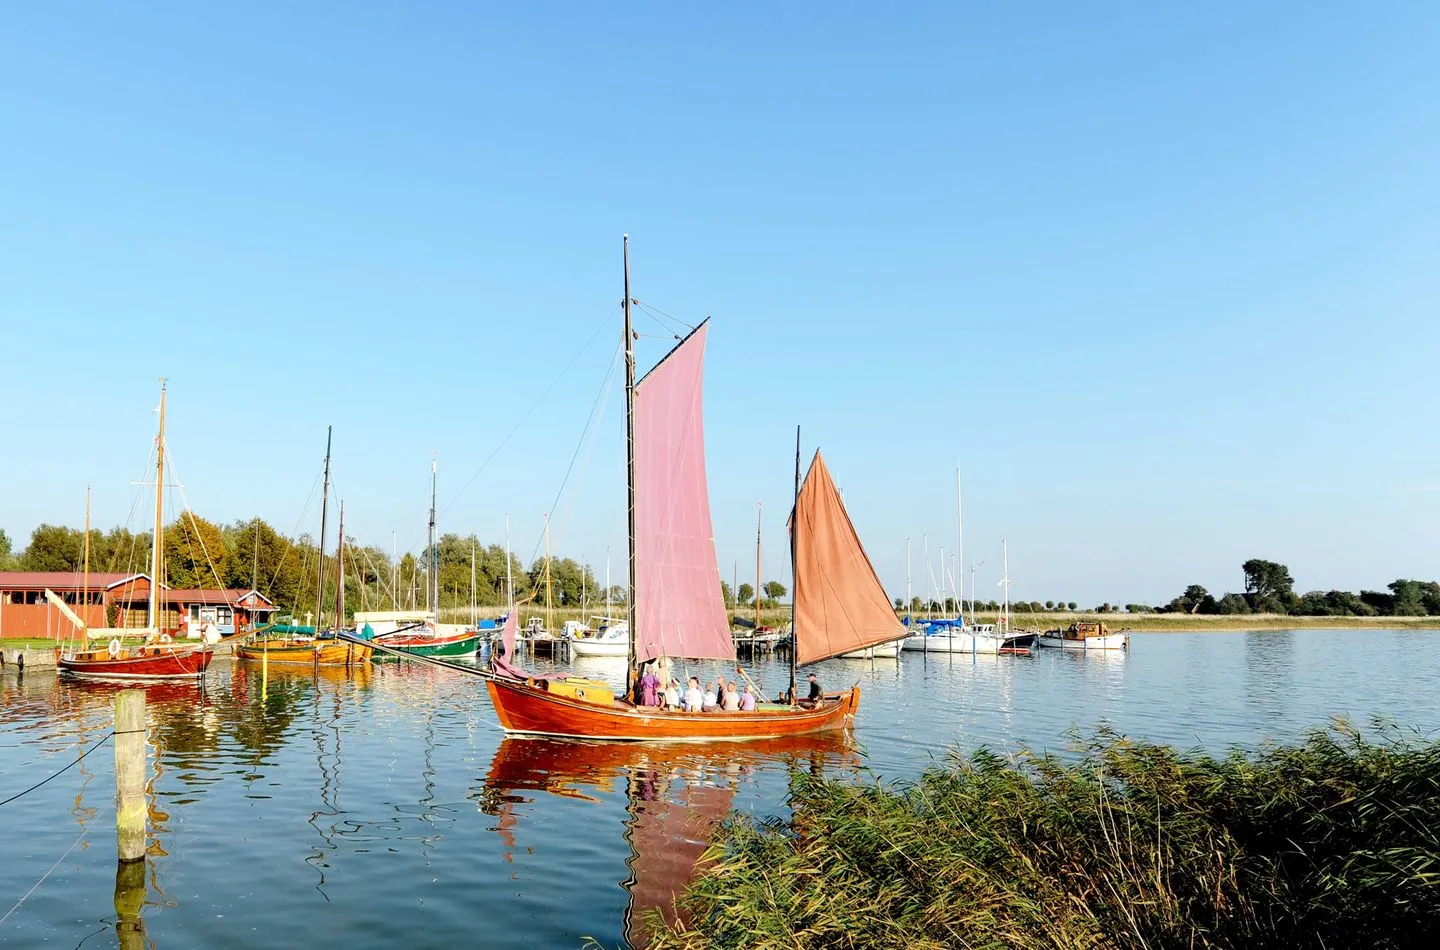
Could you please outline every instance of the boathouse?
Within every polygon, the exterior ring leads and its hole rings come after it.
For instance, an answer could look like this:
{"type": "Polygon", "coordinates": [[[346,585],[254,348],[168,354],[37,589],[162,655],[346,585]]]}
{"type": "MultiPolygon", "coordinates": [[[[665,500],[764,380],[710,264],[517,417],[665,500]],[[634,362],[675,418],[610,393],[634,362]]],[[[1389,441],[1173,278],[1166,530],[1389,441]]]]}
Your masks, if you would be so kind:
{"type": "MultiPolygon", "coordinates": [[[[0,572],[0,638],[34,638],[61,639],[73,633],[73,623],[46,596],[46,590],[53,592],[91,627],[146,628],[151,585],[148,574],[61,572],[0,572]]],[[[270,599],[256,590],[191,590],[173,589],[161,584],[161,629],[184,636],[192,625],[213,624],[223,636],[267,622],[277,609],[270,599]]]]}

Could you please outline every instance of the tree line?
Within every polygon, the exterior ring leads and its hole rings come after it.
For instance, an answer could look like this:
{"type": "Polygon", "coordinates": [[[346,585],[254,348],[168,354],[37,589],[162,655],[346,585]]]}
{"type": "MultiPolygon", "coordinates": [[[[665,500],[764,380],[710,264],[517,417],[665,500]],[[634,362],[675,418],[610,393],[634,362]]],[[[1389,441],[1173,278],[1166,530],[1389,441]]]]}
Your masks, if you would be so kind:
{"type": "Polygon", "coordinates": [[[1336,590],[1296,593],[1294,580],[1289,568],[1280,563],[1263,559],[1250,559],[1243,563],[1244,590],[1215,597],[1202,585],[1192,584],[1166,605],[1155,607],[1138,604],[1126,605],[1130,612],[1176,612],[1196,614],[1236,614],[1264,613],[1306,616],[1440,616],[1440,582],[1400,578],[1389,583],[1384,591],[1362,590],[1358,592],[1336,590]]]}

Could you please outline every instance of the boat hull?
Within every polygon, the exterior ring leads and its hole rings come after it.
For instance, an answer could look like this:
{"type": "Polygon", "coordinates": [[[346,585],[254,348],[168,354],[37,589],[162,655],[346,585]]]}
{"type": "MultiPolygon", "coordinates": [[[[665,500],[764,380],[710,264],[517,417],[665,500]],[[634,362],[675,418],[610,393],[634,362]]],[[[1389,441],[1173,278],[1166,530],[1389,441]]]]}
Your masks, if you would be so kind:
{"type": "Polygon", "coordinates": [[[206,647],[178,647],[161,645],[122,649],[117,656],[110,656],[108,651],[89,651],[73,653],[57,651],[57,670],[74,677],[116,680],[170,680],[199,677],[206,671],[213,657],[213,651],[206,647]]]}
{"type": "Polygon", "coordinates": [[[296,643],[292,640],[265,640],[236,648],[236,656],[243,660],[262,661],[273,664],[316,665],[343,665],[367,662],[372,652],[371,647],[344,640],[296,643]]]}
{"type": "Polygon", "coordinates": [[[596,657],[627,658],[629,654],[629,646],[628,641],[599,640],[593,639],[580,638],[569,641],[570,650],[575,657],[596,657]]]}
{"type": "Polygon", "coordinates": [[[854,719],[860,700],[859,686],[853,687],[815,709],[791,708],[745,712],[675,712],[617,702],[604,706],[555,694],[529,682],[496,677],[488,680],[486,685],[503,729],[510,734],[629,741],[692,741],[761,739],[845,729],[854,719]]]}
{"type": "Polygon", "coordinates": [[[1105,635],[1074,639],[1067,639],[1062,636],[1055,636],[1043,634],[1038,637],[1037,644],[1043,648],[1052,648],[1083,652],[1102,650],[1127,650],[1129,645],[1129,635],[1125,633],[1114,633],[1105,635]]]}
{"type": "Polygon", "coordinates": [[[463,657],[474,656],[478,651],[481,638],[479,633],[447,637],[396,637],[382,638],[381,642],[385,645],[413,655],[437,657],[463,657]]]}
{"type": "Polygon", "coordinates": [[[900,641],[885,643],[838,655],[840,659],[865,659],[888,658],[898,658],[901,651],[900,641]]]}
{"type": "Polygon", "coordinates": [[[904,649],[908,651],[932,653],[998,654],[1008,645],[1004,637],[980,634],[967,634],[944,634],[911,636],[904,643],[904,649]]]}

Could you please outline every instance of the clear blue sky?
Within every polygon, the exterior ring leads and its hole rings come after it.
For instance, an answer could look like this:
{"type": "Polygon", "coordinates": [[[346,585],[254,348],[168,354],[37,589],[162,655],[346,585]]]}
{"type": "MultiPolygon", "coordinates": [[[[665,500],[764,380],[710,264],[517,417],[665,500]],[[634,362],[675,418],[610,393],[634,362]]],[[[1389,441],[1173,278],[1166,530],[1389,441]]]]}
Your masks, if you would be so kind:
{"type": "MultiPolygon", "coordinates": [[[[809,452],[821,446],[886,585],[903,592],[907,536],[924,591],[920,537],[954,552],[954,468],[966,474],[966,558],[980,559],[981,596],[994,596],[1001,538],[1008,538],[1017,598],[1165,601],[1189,583],[1238,591],[1241,561],[1254,555],[1288,563],[1300,589],[1377,587],[1398,576],[1440,578],[1440,460],[1434,363],[1440,352],[1440,9],[1431,4],[957,4],[497,5],[438,3],[11,5],[0,15],[0,303],[4,350],[0,525],[22,546],[40,521],[81,524],[87,483],[102,527],[126,522],[152,433],[157,376],[171,377],[171,444],[192,508],[218,522],[261,515],[284,531],[315,530],[311,493],[330,423],[348,530],[362,542],[412,549],[423,539],[430,451],[440,453],[442,529],[500,540],[509,514],[517,548],[528,560],[615,353],[621,232],[632,234],[635,296],[690,323],[713,314],[707,385],[711,496],[723,575],[752,573],[755,502],[765,501],[768,576],[788,576],[783,531],[797,422],[809,452]]],[[[556,547],[623,573],[622,406],[618,384],[555,512],[556,547]]],[[[645,319],[642,364],[664,353],[664,323],[645,319]]]]}

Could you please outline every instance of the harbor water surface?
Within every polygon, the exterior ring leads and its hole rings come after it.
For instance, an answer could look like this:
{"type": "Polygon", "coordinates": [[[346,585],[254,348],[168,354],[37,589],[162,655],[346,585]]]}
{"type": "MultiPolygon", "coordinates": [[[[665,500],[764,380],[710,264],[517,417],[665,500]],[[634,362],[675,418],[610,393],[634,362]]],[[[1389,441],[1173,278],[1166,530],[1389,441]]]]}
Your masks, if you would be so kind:
{"type": "MultiPolygon", "coordinates": [[[[142,879],[116,878],[113,760],[108,742],[115,686],[61,681],[50,673],[0,674],[0,801],[94,752],[51,781],[0,808],[0,947],[107,947],[139,936],[147,947],[553,947],[644,942],[640,921],[682,889],[717,820],[732,809],[782,816],[793,771],[884,780],[911,778],[950,750],[1064,749],[1105,722],[1127,736],[1216,751],[1292,739],[1341,715],[1362,726],[1381,716],[1428,738],[1440,731],[1439,660],[1433,630],[1271,630],[1260,632],[1135,634],[1130,654],[1041,652],[1033,658],[904,654],[902,660],[832,661],[815,667],[827,689],[860,683],[864,696],[853,736],[754,744],[618,745],[503,738],[480,679],[431,667],[389,663],[366,668],[260,672],[254,665],[218,660],[202,684],[150,686],[149,853],[142,879]],[[122,920],[116,908],[137,907],[143,935],[122,920]]],[[[782,661],[763,660],[750,669],[769,694],[781,690],[788,675],[782,661]]],[[[623,664],[596,660],[581,668],[586,674],[616,679],[623,664]]]]}

